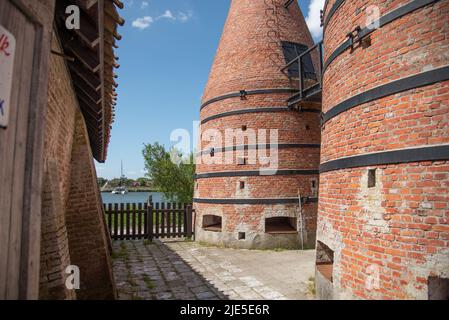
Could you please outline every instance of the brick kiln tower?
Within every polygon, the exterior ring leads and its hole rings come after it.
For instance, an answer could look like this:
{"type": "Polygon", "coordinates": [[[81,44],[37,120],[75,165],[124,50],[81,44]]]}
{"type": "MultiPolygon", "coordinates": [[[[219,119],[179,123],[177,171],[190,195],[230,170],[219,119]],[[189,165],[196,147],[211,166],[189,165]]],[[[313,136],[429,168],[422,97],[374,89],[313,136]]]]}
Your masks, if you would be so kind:
{"type": "Polygon", "coordinates": [[[324,17],[324,51],[323,116],[320,186],[317,238],[317,290],[319,298],[398,299],[447,299],[449,295],[449,79],[449,1],[341,1],[331,0],[326,2],[324,17]],[[367,28],[367,15],[376,12],[376,5],[381,16],[377,28],[367,28]]]}
{"type": "MultiPolygon", "coordinates": [[[[301,112],[288,108],[286,100],[296,91],[297,83],[293,83],[281,70],[284,65],[312,45],[313,41],[302,14],[296,2],[284,7],[285,0],[233,0],[203,99],[201,110],[201,123],[202,143],[197,158],[195,193],[196,225],[196,240],[233,247],[250,248],[300,247],[303,240],[304,246],[315,246],[318,171],[320,139],[319,122],[320,105],[311,103],[303,106],[301,112]],[[270,164],[264,163],[260,157],[265,154],[272,160],[270,164]],[[268,175],[267,168],[277,168],[268,175]],[[241,138],[233,139],[231,131],[241,138]],[[267,138],[265,142],[263,132],[264,128],[267,138]],[[303,203],[299,206],[299,195],[303,203]],[[270,147],[269,143],[279,143],[270,147]]],[[[287,72],[294,72],[294,64],[287,72]]]]}

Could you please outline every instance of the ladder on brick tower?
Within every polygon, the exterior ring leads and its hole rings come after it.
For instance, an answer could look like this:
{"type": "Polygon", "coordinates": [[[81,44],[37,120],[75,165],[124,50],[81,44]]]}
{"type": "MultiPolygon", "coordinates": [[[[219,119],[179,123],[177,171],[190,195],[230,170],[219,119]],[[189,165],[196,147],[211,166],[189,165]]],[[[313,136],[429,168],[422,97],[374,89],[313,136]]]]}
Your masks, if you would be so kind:
{"type": "Polygon", "coordinates": [[[305,102],[314,102],[321,103],[322,99],[322,84],[323,62],[323,45],[321,41],[307,50],[298,54],[298,56],[285,65],[281,70],[293,83],[297,83],[298,87],[298,92],[291,96],[287,101],[289,107],[301,109],[301,104],[305,102]]]}

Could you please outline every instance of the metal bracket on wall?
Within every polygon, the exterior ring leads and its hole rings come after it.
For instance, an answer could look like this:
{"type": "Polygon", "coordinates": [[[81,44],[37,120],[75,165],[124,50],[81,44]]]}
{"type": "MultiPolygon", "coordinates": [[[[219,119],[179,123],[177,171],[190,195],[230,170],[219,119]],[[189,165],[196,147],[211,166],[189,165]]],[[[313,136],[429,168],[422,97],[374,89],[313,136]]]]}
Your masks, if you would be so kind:
{"type": "Polygon", "coordinates": [[[68,61],[74,62],[75,60],[75,58],[71,56],[65,55],[67,54],[62,53],[52,50],[51,49],[51,53],[55,55],[59,56],[68,61]]]}
{"type": "Polygon", "coordinates": [[[348,33],[347,36],[349,38],[351,50],[351,54],[355,49],[355,44],[360,43],[362,38],[361,38],[360,34],[362,30],[360,26],[357,26],[353,31],[348,33]]]}
{"type": "Polygon", "coordinates": [[[284,3],[284,6],[287,10],[288,8],[294,1],[295,0],[288,0],[284,3]]]}

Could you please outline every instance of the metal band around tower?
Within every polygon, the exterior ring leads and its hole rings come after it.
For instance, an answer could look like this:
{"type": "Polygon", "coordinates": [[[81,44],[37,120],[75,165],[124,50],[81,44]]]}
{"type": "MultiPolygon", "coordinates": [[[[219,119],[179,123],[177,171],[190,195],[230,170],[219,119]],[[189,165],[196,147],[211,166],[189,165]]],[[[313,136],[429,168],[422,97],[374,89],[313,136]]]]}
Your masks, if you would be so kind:
{"type": "Polygon", "coordinates": [[[374,88],[352,97],[338,104],[325,113],[323,117],[323,124],[340,114],[362,104],[377,100],[384,97],[399,93],[404,91],[430,85],[439,82],[449,80],[449,66],[445,66],[440,68],[420,73],[385,84],[374,88]]]}
{"type": "MultiPolygon", "coordinates": [[[[380,28],[410,13],[416,10],[431,4],[441,1],[442,0],[414,0],[410,2],[385,14],[385,15],[381,17],[375,22],[373,22],[373,25],[378,24],[380,28]]],[[[352,43],[351,39],[348,39],[340,45],[327,59],[324,64],[323,70],[323,74],[325,73],[329,65],[340,55],[348,49],[352,47],[353,43],[352,43]]],[[[364,27],[360,32],[358,36],[359,38],[363,38],[378,29],[372,28],[364,27]]],[[[344,1],[337,1],[334,6],[340,2],[344,1]]],[[[334,11],[332,15],[336,12],[334,11]]]]}
{"type": "MultiPolygon", "coordinates": [[[[328,14],[325,18],[323,24],[323,33],[324,35],[327,26],[331,19],[335,13],[339,8],[345,1],[346,0],[336,0],[330,10],[328,14]]],[[[329,1],[327,0],[324,7],[324,12],[326,11],[328,4],[329,1]]]]}
{"type": "Polygon", "coordinates": [[[233,151],[240,151],[265,149],[269,149],[269,150],[277,148],[278,149],[301,148],[321,148],[321,144],[308,144],[305,143],[301,144],[282,144],[272,145],[268,144],[264,145],[242,145],[234,146],[219,148],[212,148],[198,152],[196,155],[198,156],[210,154],[212,152],[217,153],[233,151]]]}
{"type": "Polygon", "coordinates": [[[298,89],[292,88],[271,88],[267,89],[263,89],[245,90],[234,92],[216,97],[209,100],[202,104],[200,110],[212,103],[220,101],[227,99],[251,95],[267,94],[286,93],[294,93],[298,92],[298,89]]]}
{"type": "MultiPolygon", "coordinates": [[[[246,199],[214,199],[194,198],[193,201],[194,203],[215,204],[220,204],[243,205],[264,205],[287,204],[298,204],[300,198],[296,197],[297,198],[262,198],[256,199],[258,198],[246,199]]],[[[301,198],[306,203],[318,203],[318,198],[301,198]]]]}
{"type": "Polygon", "coordinates": [[[317,109],[303,108],[299,111],[293,109],[288,107],[262,107],[258,108],[246,109],[241,109],[222,113],[211,116],[206,118],[201,121],[201,124],[204,124],[210,121],[221,118],[230,116],[247,114],[256,113],[264,113],[287,112],[303,112],[320,113],[321,111],[317,109]]]}
{"type": "Polygon", "coordinates": [[[315,175],[319,174],[319,170],[305,169],[285,169],[273,170],[262,169],[258,170],[238,171],[213,172],[195,174],[195,179],[203,179],[221,177],[252,177],[257,176],[268,177],[272,176],[293,175],[315,175]]]}
{"type": "Polygon", "coordinates": [[[449,145],[437,145],[439,146],[434,146],[415,148],[396,150],[361,155],[342,158],[326,162],[320,165],[320,173],[345,169],[370,166],[396,164],[416,162],[429,161],[445,161],[449,160],[449,145]]]}

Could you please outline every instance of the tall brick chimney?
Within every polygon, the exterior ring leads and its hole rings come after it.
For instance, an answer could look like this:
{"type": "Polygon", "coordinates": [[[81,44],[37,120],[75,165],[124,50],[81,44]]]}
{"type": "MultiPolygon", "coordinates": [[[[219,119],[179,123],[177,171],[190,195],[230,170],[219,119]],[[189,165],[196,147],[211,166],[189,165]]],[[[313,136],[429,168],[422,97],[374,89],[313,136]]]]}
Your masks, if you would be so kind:
{"type": "Polygon", "coordinates": [[[324,17],[324,31],[325,65],[323,89],[323,118],[320,187],[317,238],[317,295],[324,299],[449,299],[449,74],[449,1],[330,1],[326,2],[324,17]]]}
{"type": "Polygon", "coordinates": [[[284,8],[285,0],[233,0],[205,91],[201,108],[201,127],[202,141],[197,158],[195,193],[196,225],[196,240],[239,248],[264,248],[314,246],[315,240],[320,133],[319,124],[320,105],[311,103],[304,106],[301,112],[289,109],[286,100],[296,91],[297,83],[293,83],[281,70],[284,65],[312,45],[313,41],[302,14],[296,2],[284,8]],[[267,164],[261,156],[266,153],[271,162],[267,164]],[[232,132],[245,139],[232,139],[232,132]],[[267,168],[277,169],[268,173],[267,168]]]}

